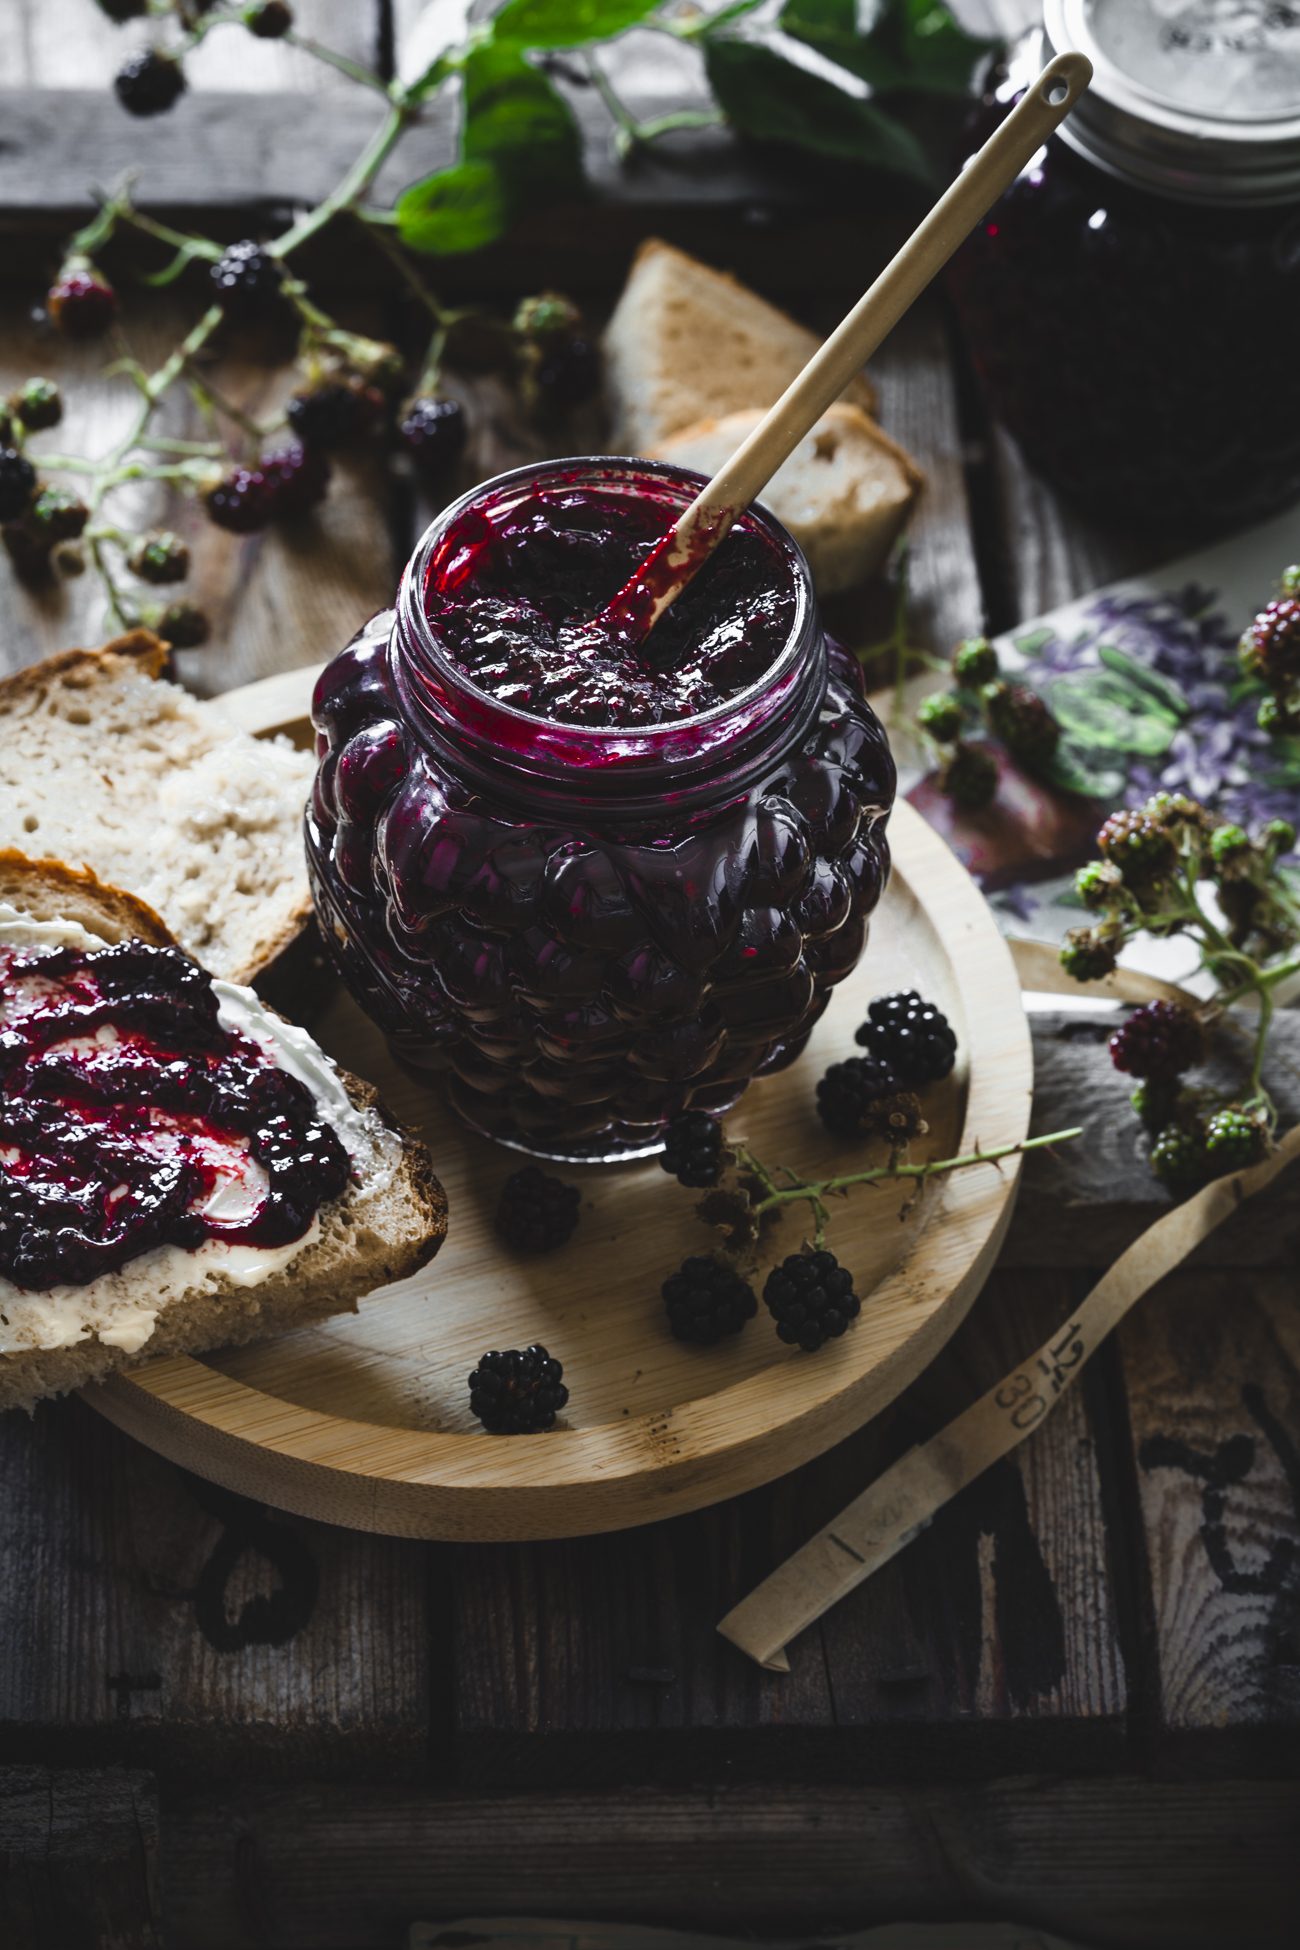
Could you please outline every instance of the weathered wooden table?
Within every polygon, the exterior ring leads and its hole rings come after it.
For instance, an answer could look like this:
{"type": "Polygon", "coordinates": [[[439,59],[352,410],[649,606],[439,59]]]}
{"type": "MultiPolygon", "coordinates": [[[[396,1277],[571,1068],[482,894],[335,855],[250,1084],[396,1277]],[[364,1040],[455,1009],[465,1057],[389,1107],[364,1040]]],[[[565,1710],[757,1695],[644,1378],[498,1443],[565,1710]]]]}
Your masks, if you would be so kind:
{"type": "MultiPolygon", "coordinates": [[[[878,1422],[795,1476],[734,1503],[640,1533],[531,1547],[453,1548],[389,1541],[286,1518],[203,1484],[130,1443],[76,1399],[0,1420],[0,1939],[8,1946],[161,1945],[173,1950],[381,1950],[417,1919],[511,1910],[691,1923],[721,1931],[812,1932],[888,1919],[1010,1917],[1103,1944],[1193,1946],[1284,1941],[1294,1924],[1300,1653],[1300,1336],[1294,1199],[1262,1233],[1242,1226],[1147,1299],[1043,1431],[969,1490],[914,1545],[795,1645],[790,1677],[762,1675],[714,1635],[721,1613],[902,1449],[938,1426],[1064,1318],[1098,1256],[1153,1208],[1142,1175],[1118,1154],[1075,1204],[1034,1179],[1010,1253],[944,1358],[878,1422]]],[[[182,113],[152,126],[126,122],[103,87],[122,45],[86,0],[11,0],[0,12],[0,205],[8,214],[0,311],[0,392],[32,371],[54,370],[68,392],[65,447],[104,445],[127,409],[95,352],[53,346],[29,321],[62,218],[128,157],[142,167],[141,193],[232,235],[326,186],[365,128],[366,104],[281,47],[252,59],[215,35],[182,113]]],[[[939,647],[983,620],[995,630],[1145,561],[1140,545],[1069,520],[982,416],[951,321],[937,302],[917,312],[877,361],[885,424],[921,458],[931,479],[911,553],[915,625],[939,647]]],[[[545,278],[599,296],[614,288],[636,236],[656,227],[739,268],[817,323],[865,281],[901,211],[864,227],[850,198],[809,230],[786,172],[707,138],[692,169],[656,162],[623,179],[595,152],[610,197],[578,225],[560,212],[458,279],[512,294],[545,278]]],[[[322,517],[324,543],[231,538],[193,522],[197,592],[218,623],[212,647],[179,658],[184,680],[210,692],[327,653],[388,596],[422,514],[409,496],[354,476],[339,482],[322,517]]],[[[85,583],[33,602],[0,570],[0,668],[103,632],[85,583]]],[[[333,44],[390,64],[416,30],[417,0],[300,0],[299,17],[333,44]]],[[[168,294],[129,305],[126,330],[146,360],[170,343],[193,301],[168,294]]],[[[523,453],[481,385],[479,466],[523,453]]],[[[264,405],[284,376],[227,362],[222,385],[264,405]]],[[[1037,1039],[1050,1093],[1069,1087],[1050,1025],[1037,1039]]],[[[395,330],[398,299],[377,287],[356,317],[395,330]]],[[[312,274],[346,285],[348,262],[326,246],[312,274]]],[[[977,10],[1014,26],[1024,0],[977,10]]],[[[431,156],[447,143],[441,124],[416,139],[431,156]]]]}

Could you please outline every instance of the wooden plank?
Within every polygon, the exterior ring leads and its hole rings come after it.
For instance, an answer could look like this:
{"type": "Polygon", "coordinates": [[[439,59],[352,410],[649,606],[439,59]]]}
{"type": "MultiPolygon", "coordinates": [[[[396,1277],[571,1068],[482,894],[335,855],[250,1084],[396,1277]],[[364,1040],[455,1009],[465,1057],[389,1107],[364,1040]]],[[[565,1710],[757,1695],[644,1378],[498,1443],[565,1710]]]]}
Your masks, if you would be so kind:
{"type": "Polygon", "coordinates": [[[1092,1781],[1041,1779],[919,1789],[828,1785],[661,1793],[467,1797],[319,1786],[170,1797],[163,1813],[170,1950],[393,1950],[416,1920],[507,1913],[599,1916],[732,1932],[834,1934],[856,1922],[1010,1919],[1118,1950],[1220,1950],[1225,1942],[1272,1950],[1292,1942],[1294,1861],[1300,1788],[1290,1783],[1169,1784],[1118,1777],[1092,1781]]]}
{"type": "Polygon", "coordinates": [[[1162,1757],[1186,1766],[1293,1770],[1300,1715],[1300,1346],[1294,1258],[1288,1271],[1265,1275],[1207,1274],[1167,1284],[1130,1317],[1119,1337],[1149,1575],[1158,1695],[1149,1731],[1162,1757]]]}
{"type": "Polygon", "coordinates": [[[0,1454],[6,1491],[0,1583],[0,1753],[12,1760],[89,1764],[105,1761],[166,1767],[170,1778],[309,1772],[409,1778],[424,1769],[429,1730],[426,1597],[429,1557],[423,1547],[281,1518],[189,1477],[120,1435],[79,1400],[0,1418],[0,1454]]]}
{"type": "Polygon", "coordinates": [[[157,1795],[151,1775],[114,1770],[100,1773],[61,1771],[36,1765],[28,1767],[0,1767],[0,1938],[8,1950],[163,1950],[160,1904],[157,1795]]]}
{"type": "Polygon", "coordinates": [[[1075,1393],[1040,1439],[952,1504],[926,1535],[794,1645],[789,1678],[759,1672],[716,1636],[716,1623],[730,1605],[912,1442],[932,1432],[1044,1337],[1070,1305],[1062,1282],[996,1277],[951,1346],[891,1410],[845,1444],[763,1493],[635,1534],[503,1550],[467,1547],[458,1552],[450,1606],[458,1768],[463,1781],[485,1784],[769,1778],[927,1779],[1037,1765],[1085,1768],[1118,1763],[1124,1750],[1124,1664],[1105,1576],[1108,1550],[1087,1397],[1075,1393]]]}

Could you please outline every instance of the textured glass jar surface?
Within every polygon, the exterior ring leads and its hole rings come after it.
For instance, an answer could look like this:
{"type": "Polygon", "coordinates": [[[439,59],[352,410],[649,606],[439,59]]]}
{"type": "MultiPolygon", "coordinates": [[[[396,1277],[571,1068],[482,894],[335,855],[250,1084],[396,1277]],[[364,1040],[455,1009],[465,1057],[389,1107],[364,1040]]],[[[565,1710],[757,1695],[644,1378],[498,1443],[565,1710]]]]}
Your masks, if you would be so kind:
{"type": "MultiPolygon", "coordinates": [[[[1207,206],[1145,189],[1097,166],[1056,137],[1039,152],[958,253],[948,274],[974,361],[994,411],[1016,438],[1033,468],[1090,513],[1130,522],[1177,545],[1265,515],[1300,496],[1300,203],[1207,206]]],[[[1035,39],[1017,51],[973,132],[980,142],[1017,99],[1038,49],[1035,39]]]]}
{"type": "MultiPolygon", "coordinates": [[[[834,986],[855,967],[888,873],[887,822],[895,776],[884,730],[864,699],[857,662],[823,638],[798,550],[772,522],[799,588],[799,621],[780,659],[753,688],[706,715],[627,733],[539,721],[492,703],[440,658],[422,630],[423,605],[413,593],[453,509],[436,523],[409,566],[398,610],[375,617],[321,675],[312,705],[320,764],[306,823],[309,870],[325,937],[348,985],[407,1062],[448,1071],[454,1105],[474,1128],[547,1156],[609,1158],[654,1149],[666,1120],[685,1106],[726,1110],[752,1077],[783,1067],[801,1051],[834,986]]],[[[699,478],[656,468],[684,506],[699,478]]],[[[582,463],[606,482],[616,463],[582,463]]]]}

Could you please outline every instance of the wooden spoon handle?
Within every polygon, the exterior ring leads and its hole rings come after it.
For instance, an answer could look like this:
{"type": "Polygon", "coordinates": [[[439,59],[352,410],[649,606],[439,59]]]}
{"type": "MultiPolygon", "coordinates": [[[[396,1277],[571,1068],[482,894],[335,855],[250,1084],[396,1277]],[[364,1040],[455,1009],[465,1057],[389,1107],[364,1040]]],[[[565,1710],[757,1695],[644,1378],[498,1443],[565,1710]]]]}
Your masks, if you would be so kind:
{"type": "Polygon", "coordinates": [[[661,558],[652,603],[639,617],[643,635],[673,602],[736,519],[754,499],[975,226],[1069,112],[1091,80],[1092,66],[1084,55],[1067,51],[1052,60],[995,132],[967,164],[907,242],[747,438],[679,518],[661,558]]]}

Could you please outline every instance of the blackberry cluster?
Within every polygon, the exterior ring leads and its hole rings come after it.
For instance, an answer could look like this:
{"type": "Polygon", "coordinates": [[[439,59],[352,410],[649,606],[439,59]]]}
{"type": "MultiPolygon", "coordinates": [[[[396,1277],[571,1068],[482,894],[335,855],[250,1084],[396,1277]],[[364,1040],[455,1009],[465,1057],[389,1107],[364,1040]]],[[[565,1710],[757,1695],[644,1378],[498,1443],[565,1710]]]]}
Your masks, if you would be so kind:
{"type": "Polygon", "coordinates": [[[913,990],[878,997],[868,1005],[868,1019],[856,1032],[855,1041],[905,1086],[919,1088],[948,1076],[954,1067],[957,1043],[955,1033],[943,1013],[913,990]]]}
{"type": "Polygon", "coordinates": [[[1194,1015],[1177,1005],[1162,1001],[1156,1001],[1136,1009],[1112,1035],[1109,1042],[1111,1060],[1117,1069],[1142,1079],[1172,1080],[1180,1076],[1198,1061],[1202,1048],[1201,1029],[1194,1015]]]}
{"type": "Polygon", "coordinates": [[[422,395],[411,400],[405,408],[398,429],[400,443],[420,474],[427,480],[438,481],[451,470],[464,452],[467,436],[467,426],[463,409],[458,401],[449,397],[422,395]]]}
{"type": "Polygon", "coordinates": [[[1281,595],[1257,615],[1241,639],[1237,656],[1244,674],[1265,684],[1270,693],[1259,706],[1258,721],[1262,729],[1274,735],[1300,727],[1300,567],[1292,567],[1283,578],[1281,595]]]}
{"type": "Polygon", "coordinates": [[[990,641],[982,636],[963,640],[955,647],[951,662],[953,677],[960,687],[970,689],[980,689],[998,678],[1000,670],[998,653],[990,641]]]}
{"type": "Polygon", "coordinates": [[[60,541],[76,540],[82,533],[89,518],[89,508],[75,493],[65,488],[45,486],[39,489],[29,507],[26,520],[34,536],[49,547],[60,541]]]}
{"type": "Polygon", "coordinates": [[[1113,973],[1117,965],[1118,948],[1109,933],[1099,928],[1074,928],[1068,930],[1060,954],[1061,965],[1066,972],[1080,982],[1100,980],[1113,973]]]}
{"type": "Polygon", "coordinates": [[[204,503],[211,521],[230,532],[241,535],[255,533],[275,521],[295,518],[308,512],[323,497],[329,481],[328,461],[316,450],[298,446],[263,455],[254,467],[239,466],[207,492],[204,503]]]}
{"type": "Polygon", "coordinates": [[[874,1122],[877,1106],[897,1090],[897,1079],[888,1066],[873,1056],[851,1058],[831,1065],[817,1084],[816,1093],[818,1115],[826,1129],[835,1137],[847,1139],[866,1135],[874,1122]]]}
{"type": "Polygon", "coordinates": [[[1204,1148],[1211,1175],[1216,1176],[1243,1169],[1259,1161],[1264,1155],[1267,1145],[1265,1130],[1259,1120],[1234,1105],[1212,1113],[1205,1123],[1204,1148]]]}
{"type": "Polygon", "coordinates": [[[1145,891],[1172,869],[1176,858],[1174,843],[1165,825],[1144,809],[1124,809],[1112,813],[1099,830],[1096,843],[1101,856],[1118,870],[1126,886],[1135,891],[1145,891]]]}
{"type": "Polygon", "coordinates": [[[148,117],[168,111],[184,91],[187,84],[180,63],[172,57],[154,48],[146,48],[129,57],[115,77],[114,87],[121,105],[135,117],[148,117]]]}
{"type": "Polygon", "coordinates": [[[661,1167],[685,1187],[700,1189],[715,1185],[721,1175],[724,1151],[723,1128],[718,1119],[703,1111],[685,1111],[673,1118],[666,1129],[664,1149],[660,1156],[661,1167]]]}
{"type": "Polygon", "coordinates": [[[960,737],[964,726],[965,716],[961,699],[952,693],[936,692],[923,699],[917,709],[917,721],[926,734],[940,744],[954,744],[960,737]]]}
{"type": "Polygon", "coordinates": [[[160,531],[138,537],[127,558],[127,565],[131,573],[141,580],[153,585],[165,585],[184,580],[190,568],[190,553],[187,545],[180,537],[169,531],[160,531]]]}
{"type": "Polygon", "coordinates": [[[18,449],[0,447],[0,522],[16,521],[24,514],[33,496],[37,479],[36,472],[30,461],[18,449]]]}
{"type": "Polygon", "coordinates": [[[778,1337],[787,1344],[813,1353],[829,1339],[841,1336],[860,1312],[861,1301],[853,1289],[853,1277],[828,1250],[793,1253],[768,1275],[762,1296],[776,1323],[778,1337]]]}
{"type": "Polygon", "coordinates": [[[300,441],[328,452],[350,449],[377,439],[382,434],[389,408],[381,390],[358,379],[330,379],[292,396],[287,407],[288,422],[300,441]]]}
{"type": "Polygon", "coordinates": [[[112,325],[117,309],[117,298],[112,286],[91,265],[74,263],[65,267],[46,296],[46,310],[52,323],[69,338],[83,342],[103,336],[112,325]]]}
{"type": "Polygon", "coordinates": [[[537,1165],[529,1165],[510,1175],[501,1189],[496,1218],[497,1231],[516,1251],[542,1253],[556,1249],[571,1237],[578,1224],[581,1195],[579,1189],[543,1172],[537,1165]]]}
{"type": "Polygon", "coordinates": [[[258,242],[246,239],[230,245],[210,270],[210,279],[215,299],[227,316],[239,322],[251,323],[263,320],[273,312],[279,301],[283,282],[283,270],[278,260],[258,242]]]}
{"type": "Polygon", "coordinates": [[[661,1290],[671,1332],[680,1341],[698,1345],[713,1345],[739,1332],[757,1311],[757,1299],[752,1289],[730,1265],[713,1255],[691,1255],[664,1281],[661,1290]]]}
{"type": "Polygon", "coordinates": [[[1177,1078],[1152,1077],[1139,1082],[1131,1094],[1132,1107],[1146,1131],[1153,1136],[1157,1135],[1171,1123],[1176,1121],[1182,1092],[1181,1081],[1177,1078]]]}
{"type": "Polygon", "coordinates": [[[999,779],[997,760],[986,744],[962,742],[956,747],[940,775],[940,788],[961,810],[978,811],[988,806],[996,796],[999,779]]]}
{"type": "Polygon", "coordinates": [[[1031,768],[1046,765],[1051,759],[1060,741],[1060,726],[1043,699],[1024,685],[996,682],[983,687],[982,701],[990,729],[1014,757],[1031,768]]]}
{"type": "Polygon", "coordinates": [[[1208,1164],[1203,1133],[1194,1123],[1176,1123],[1167,1126],[1156,1138],[1151,1148],[1150,1163],[1153,1174],[1174,1193],[1180,1196],[1200,1188],[1209,1175],[1208,1164]]]}
{"type": "Polygon", "coordinates": [[[539,1343],[522,1350],[491,1351],[483,1355],[468,1378],[470,1409],[489,1433],[506,1435],[539,1433],[550,1429],[570,1398],[562,1379],[563,1366],[539,1343]]]}
{"type": "Polygon", "coordinates": [[[60,423],[63,413],[62,397],[56,385],[47,379],[38,377],[30,379],[9,398],[8,407],[29,433],[52,428],[60,423]]]}

